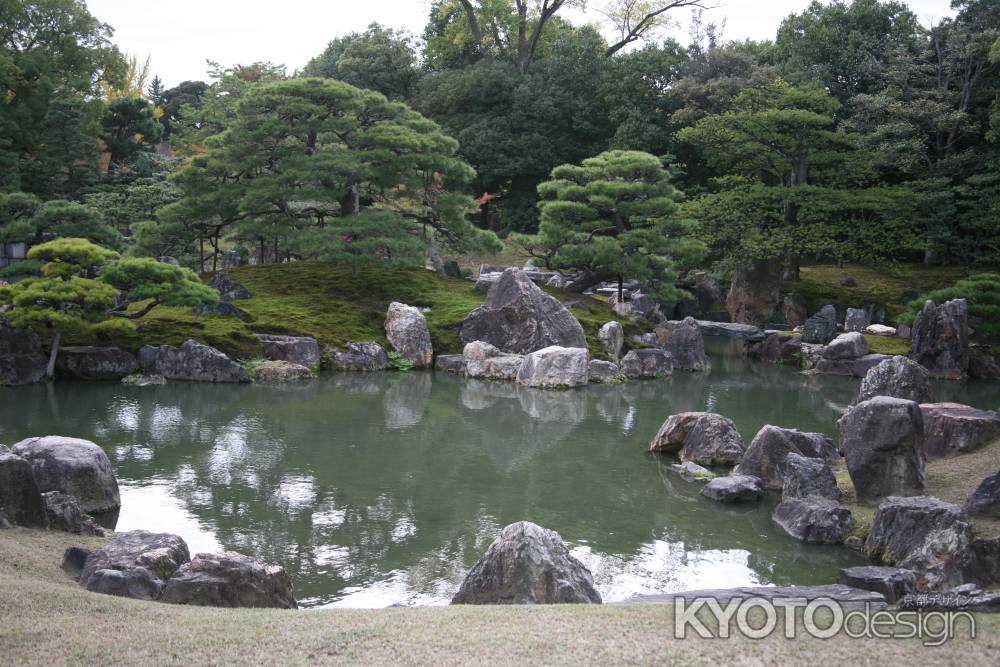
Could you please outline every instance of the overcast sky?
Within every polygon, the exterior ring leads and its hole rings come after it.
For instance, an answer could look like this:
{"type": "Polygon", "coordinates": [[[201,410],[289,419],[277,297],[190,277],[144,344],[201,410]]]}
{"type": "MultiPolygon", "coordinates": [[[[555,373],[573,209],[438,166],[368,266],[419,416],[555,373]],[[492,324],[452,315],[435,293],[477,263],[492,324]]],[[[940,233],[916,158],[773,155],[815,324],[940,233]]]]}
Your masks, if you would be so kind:
{"type": "MultiPolygon", "coordinates": [[[[226,65],[264,61],[287,65],[290,72],[300,68],[312,57],[320,53],[333,37],[364,29],[372,21],[420,35],[428,15],[430,2],[426,0],[172,0],[164,3],[152,4],[135,0],[87,0],[86,4],[94,15],[115,29],[114,41],[123,51],[144,58],[149,54],[153,73],[161,77],[167,87],[192,79],[206,80],[206,58],[226,65]]],[[[706,22],[727,19],[726,39],[772,38],[782,18],[807,7],[810,0],[716,0],[717,8],[705,14],[706,22]]],[[[952,14],[949,0],[905,0],[923,23],[930,24],[952,14]]],[[[675,15],[680,25],[671,32],[686,44],[688,10],[682,10],[675,15]]],[[[566,15],[577,23],[599,20],[601,16],[592,10],[587,14],[566,15]]],[[[590,7],[599,7],[603,0],[589,0],[590,7]]]]}

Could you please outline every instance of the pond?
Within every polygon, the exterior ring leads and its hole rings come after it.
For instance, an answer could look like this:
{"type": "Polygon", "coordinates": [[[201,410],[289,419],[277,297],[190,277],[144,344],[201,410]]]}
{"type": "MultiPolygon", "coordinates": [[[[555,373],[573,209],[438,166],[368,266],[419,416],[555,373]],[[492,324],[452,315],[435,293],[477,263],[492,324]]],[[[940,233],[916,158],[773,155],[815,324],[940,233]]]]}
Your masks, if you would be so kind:
{"type": "MultiPolygon", "coordinates": [[[[818,584],[834,582],[839,568],[861,562],[861,557],[844,548],[803,545],[783,534],[769,519],[775,499],[750,507],[723,506],[699,497],[700,484],[686,482],[669,469],[670,458],[648,454],[647,444],[667,416],[679,411],[710,410],[732,417],[747,442],[767,423],[836,435],[835,420],[857,391],[858,379],[806,376],[789,368],[746,361],[735,346],[711,340],[712,367],[708,373],[559,392],[532,390],[510,384],[467,380],[440,373],[326,374],[314,381],[294,386],[174,384],[139,389],[113,383],[62,383],[0,390],[0,441],[8,445],[29,436],[55,434],[91,439],[106,448],[121,483],[123,507],[116,528],[174,532],[187,540],[193,552],[229,548],[287,568],[302,607],[445,604],[502,526],[524,518],[558,531],[592,572],[603,599],[616,602],[638,594],[755,584],[818,584]]],[[[1000,387],[942,382],[935,387],[939,397],[991,409],[1000,404],[1000,387]]]]}

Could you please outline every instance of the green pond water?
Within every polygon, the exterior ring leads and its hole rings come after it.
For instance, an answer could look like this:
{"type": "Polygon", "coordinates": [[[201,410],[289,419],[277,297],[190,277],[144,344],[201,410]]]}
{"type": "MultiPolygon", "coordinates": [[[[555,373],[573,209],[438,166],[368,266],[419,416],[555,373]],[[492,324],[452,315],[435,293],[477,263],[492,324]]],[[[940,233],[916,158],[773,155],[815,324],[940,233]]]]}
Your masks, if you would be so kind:
{"type": "MultiPolygon", "coordinates": [[[[803,545],[784,535],[769,519],[776,498],[753,506],[723,506],[699,497],[700,484],[686,482],[668,468],[673,459],[646,453],[647,444],[667,416],[679,411],[710,410],[732,417],[747,442],[767,423],[836,435],[835,420],[857,391],[858,379],[808,377],[787,368],[745,361],[734,346],[713,340],[711,372],[679,375],[669,379],[557,392],[534,391],[510,384],[466,380],[440,373],[326,374],[314,381],[292,386],[238,386],[179,383],[141,389],[112,383],[62,383],[0,390],[0,441],[8,445],[29,436],[55,434],[91,439],[105,447],[120,481],[123,505],[116,528],[174,532],[187,540],[193,552],[229,548],[287,568],[303,607],[445,604],[502,526],[525,518],[557,531],[590,569],[606,602],[641,594],[753,584],[818,584],[835,582],[838,569],[862,561],[845,548],[803,545]]],[[[1000,405],[1000,387],[952,383],[936,385],[937,397],[992,409],[1000,405]]]]}

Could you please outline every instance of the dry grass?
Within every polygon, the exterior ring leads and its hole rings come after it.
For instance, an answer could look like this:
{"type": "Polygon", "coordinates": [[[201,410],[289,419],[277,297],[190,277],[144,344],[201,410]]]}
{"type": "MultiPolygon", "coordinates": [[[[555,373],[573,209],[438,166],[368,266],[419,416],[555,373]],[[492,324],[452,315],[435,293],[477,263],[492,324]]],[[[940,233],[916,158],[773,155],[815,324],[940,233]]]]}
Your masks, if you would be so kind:
{"type": "Polygon", "coordinates": [[[961,639],[932,650],[913,640],[854,640],[841,636],[831,640],[770,638],[759,642],[740,638],[724,640],[673,639],[673,610],[668,606],[636,605],[521,607],[458,607],[410,609],[305,611],[235,610],[183,607],[103,596],[84,591],[57,567],[63,548],[80,540],[65,534],[18,529],[0,532],[0,664],[21,665],[102,664],[292,664],[553,664],[790,665],[947,664],[992,664],[1000,651],[1000,619],[980,616],[977,640],[961,639]]]}

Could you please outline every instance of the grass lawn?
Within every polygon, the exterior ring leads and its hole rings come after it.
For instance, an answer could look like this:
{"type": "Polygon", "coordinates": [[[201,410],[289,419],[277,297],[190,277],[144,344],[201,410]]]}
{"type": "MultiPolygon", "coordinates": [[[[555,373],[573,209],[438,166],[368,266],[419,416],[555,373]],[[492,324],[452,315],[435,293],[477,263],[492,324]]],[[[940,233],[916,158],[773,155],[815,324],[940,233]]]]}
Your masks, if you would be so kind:
{"type": "Polygon", "coordinates": [[[728,639],[673,638],[673,607],[654,605],[555,606],[537,607],[445,607],[406,609],[298,611],[266,610],[231,610],[174,606],[87,593],[58,568],[63,549],[82,540],[66,534],[17,529],[0,532],[0,663],[12,665],[116,664],[213,665],[407,664],[466,665],[555,664],[773,665],[994,664],[1000,651],[1000,617],[979,615],[977,638],[971,641],[965,634],[939,648],[926,648],[916,639],[851,639],[841,634],[827,641],[800,636],[791,642],[777,634],[761,641],[734,636],[728,639]]]}

